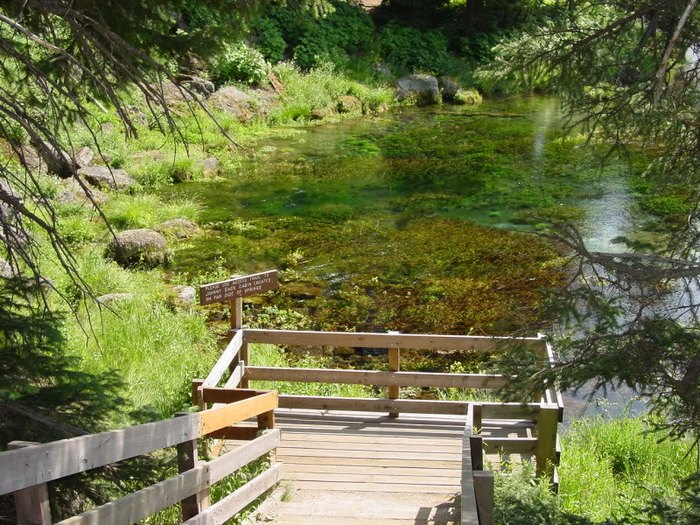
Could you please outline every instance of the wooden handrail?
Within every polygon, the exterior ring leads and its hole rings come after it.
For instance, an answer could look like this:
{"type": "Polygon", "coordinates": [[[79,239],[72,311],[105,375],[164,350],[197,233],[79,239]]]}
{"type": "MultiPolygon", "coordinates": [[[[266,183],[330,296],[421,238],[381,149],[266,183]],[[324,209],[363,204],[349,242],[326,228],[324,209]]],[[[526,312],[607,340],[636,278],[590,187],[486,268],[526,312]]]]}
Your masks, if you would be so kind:
{"type": "Polygon", "coordinates": [[[445,335],[397,334],[367,333],[357,332],[323,332],[278,330],[244,329],[243,334],[245,343],[259,343],[282,344],[296,346],[318,346],[387,348],[392,347],[404,349],[433,350],[450,350],[495,352],[499,350],[499,345],[516,342],[534,348],[543,348],[544,340],[540,338],[519,338],[445,335]]]}
{"type": "Polygon", "coordinates": [[[509,381],[505,376],[494,374],[470,374],[384,371],[306,368],[270,367],[246,366],[245,375],[248,380],[258,380],[292,382],[308,382],[342,384],[352,384],[378,386],[396,386],[477,389],[497,389],[506,386],[509,381]]]}
{"type": "Polygon", "coordinates": [[[277,392],[267,392],[262,395],[232,403],[225,406],[166,420],[129,427],[122,429],[67,439],[0,453],[0,472],[13,474],[0,476],[0,495],[16,491],[42,483],[51,481],[172,446],[195,439],[221,428],[234,424],[255,415],[273,410],[277,405],[277,392]]]}

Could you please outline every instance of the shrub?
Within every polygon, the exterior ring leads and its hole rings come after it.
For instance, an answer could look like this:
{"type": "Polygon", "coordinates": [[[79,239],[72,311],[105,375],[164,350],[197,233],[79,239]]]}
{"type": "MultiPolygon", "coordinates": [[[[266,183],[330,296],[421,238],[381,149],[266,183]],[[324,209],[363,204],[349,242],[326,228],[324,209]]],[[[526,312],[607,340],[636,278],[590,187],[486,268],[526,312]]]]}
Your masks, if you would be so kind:
{"type": "Polygon", "coordinates": [[[422,31],[409,27],[404,27],[392,22],[383,27],[380,37],[380,46],[381,52],[387,62],[403,73],[426,72],[438,74],[446,74],[450,62],[447,47],[447,39],[440,33],[436,31],[422,31]]]}
{"type": "Polygon", "coordinates": [[[223,53],[216,59],[215,59],[210,72],[212,77],[216,84],[223,84],[233,82],[240,82],[252,85],[262,85],[266,83],[270,67],[268,63],[260,52],[247,46],[247,45],[239,41],[238,43],[227,46],[223,53]]]}
{"type": "Polygon", "coordinates": [[[280,26],[274,19],[268,18],[259,18],[253,24],[253,42],[256,49],[262,54],[265,59],[271,63],[275,63],[279,62],[283,59],[287,48],[287,44],[284,40],[280,26]]]}

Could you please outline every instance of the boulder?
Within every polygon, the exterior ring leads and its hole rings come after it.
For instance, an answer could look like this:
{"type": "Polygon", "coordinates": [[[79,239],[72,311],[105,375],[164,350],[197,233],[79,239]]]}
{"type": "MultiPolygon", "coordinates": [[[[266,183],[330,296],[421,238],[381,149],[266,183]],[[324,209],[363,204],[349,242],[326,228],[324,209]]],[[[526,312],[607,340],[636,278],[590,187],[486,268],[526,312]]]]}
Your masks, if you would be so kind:
{"type": "Polygon", "coordinates": [[[23,145],[20,149],[20,161],[30,172],[36,172],[45,173],[48,169],[47,165],[34,147],[30,145],[23,145]]]}
{"type": "MultiPolygon", "coordinates": [[[[3,201],[0,201],[0,221],[6,224],[13,220],[15,218],[16,212],[14,208],[9,204],[3,201]]],[[[16,200],[17,204],[21,204],[22,200],[20,196],[5,179],[0,179],[0,192],[7,198],[16,200]]]]}
{"type": "Polygon", "coordinates": [[[323,108],[316,108],[312,110],[309,114],[309,120],[322,120],[331,116],[334,114],[334,109],[330,107],[325,107],[323,108]]]}
{"type": "Polygon", "coordinates": [[[75,177],[63,180],[61,184],[62,188],[58,193],[56,197],[57,201],[62,204],[85,205],[92,202],[98,205],[104,204],[108,198],[106,194],[84,183],[85,189],[80,183],[75,177]]]}
{"type": "Polygon", "coordinates": [[[338,113],[354,113],[362,111],[362,104],[360,100],[356,97],[351,95],[347,95],[339,97],[337,104],[337,109],[338,113]]]}
{"type": "Polygon", "coordinates": [[[80,168],[86,168],[92,165],[92,162],[94,158],[94,152],[88,147],[83,147],[76,153],[73,160],[76,165],[80,168]]]}
{"type": "Polygon", "coordinates": [[[0,278],[5,279],[11,279],[15,277],[15,273],[12,267],[9,262],[1,258],[0,259],[0,278]]]}
{"type": "Polygon", "coordinates": [[[440,77],[438,80],[438,84],[440,89],[440,93],[443,101],[453,101],[455,97],[460,89],[460,86],[458,82],[450,78],[446,77],[440,77]]]}
{"type": "Polygon", "coordinates": [[[410,75],[400,78],[397,82],[398,95],[399,100],[405,100],[415,98],[417,105],[428,105],[439,104],[441,100],[439,87],[437,79],[433,76],[422,74],[410,75]]]}
{"type": "Polygon", "coordinates": [[[175,218],[164,222],[156,227],[155,230],[164,235],[180,239],[189,237],[198,233],[200,228],[193,222],[183,218],[175,218]]]}
{"type": "Polygon", "coordinates": [[[133,105],[125,106],[126,115],[133,125],[144,127],[148,126],[148,116],[142,111],[140,107],[133,105]]]}
{"type": "Polygon", "coordinates": [[[195,75],[181,75],[177,78],[179,82],[188,89],[202,96],[207,97],[213,94],[216,88],[213,82],[195,75]]]}
{"type": "Polygon", "coordinates": [[[108,305],[112,304],[116,302],[127,301],[133,299],[134,295],[130,293],[110,293],[97,297],[96,300],[99,303],[103,305],[108,305]]]}
{"type": "Polygon", "coordinates": [[[179,285],[173,287],[173,291],[175,295],[174,300],[176,306],[184,306],[186,307],[195,306],[197,302],[197,292],[195,288],[191,286],[185,286],[179,285]]]}
{"type": "Polygon", "coordinates": [[[233,86],[226,86],[217,90],[209,97],[208,101],[209,105],[220,110],[231,114],[237,118],[240,122],[247,122],[253,117],[253,110],[251,106],[251,96],[233,86]]]}
{"type": "Polygon", "coordinates": [[[141,265],[151,268],[167,263],[166,240],[162,234],[150,229],[136,229],[123,231],[116,234],[114,239],[110,243],[108,247],[108,255],[123,267],[141,265]]]}
{"type": "Polygon", "coordinates": [[[217,158],[212,156],[205,159],[201,162],[202,174],[205,177],[210,177],[210,178],[218,176],[221,172],[221,163],[217,158]]]}
{"type": "Polygon", "coordinates": [[[136,181],[124,171],[119,169],[113,169],[103,166],[93,166],[79,169],[77,173],[91,184],[99,188],[103,189],[107,188],[121,190],[131,187],[136,181]]]}
{"type": "Polygon", "coordinates": [[[162,95],[164,101],[168,106],[180,103],[194,100],[194,93],[172,82],[168,81],[160,84],[154,84],[150,86],[154,90],[162,95]]]}

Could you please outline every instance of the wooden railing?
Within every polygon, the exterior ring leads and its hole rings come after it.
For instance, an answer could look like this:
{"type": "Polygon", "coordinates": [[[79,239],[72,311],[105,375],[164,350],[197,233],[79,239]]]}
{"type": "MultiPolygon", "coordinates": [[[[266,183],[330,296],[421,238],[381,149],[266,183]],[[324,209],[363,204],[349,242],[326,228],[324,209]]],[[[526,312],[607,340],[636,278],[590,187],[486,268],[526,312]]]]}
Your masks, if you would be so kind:
{"type": "Polygon", "coordinates": [[[42,444],[19,442],[11,443],[8,451],[0,453],[0,494],[14,493],[18,523],[52,524],[49,508],[47,483],[72,475],[173,446],[177,447],[179,475],[175,476],[84,513],[61,521],[60,525],[136,523],[180,501],[183,522],[187,524],[223,523],[273,486],[280,478],[280,463],[274,463],[264,472],[213,505],[209,504],[211,486],[256,459],[266,455],[276,448],[280,440],[279,430],[274,430],[273,410],[279,406],[277,392],[259,392],[254,396],[198,413],[182,413],[172,419],[42,444]],[[199,461],[197,455],[197,439],[212,435],[234,424],[256,416],[259,423],[255,439],[209,461],[199,461]]]}
{"type": "MultiPolygon", "coordinates": [[[[494,390],[506,386],[511,379],[500,374],[471,374],[400,371],[400,353],[403,349],[499,353],[504,343],[517,344],[536,352],[545,360],[553,362],[554,356],[551,346],[541,337],[519,339],[469,336],[323,332],[242,329],[237,331],[219,360],[205,380],[195,380],[194,396],[202,409],[211,403],[230,402],[256,392],[246,389],[250,380],[289,382],[307,382],[380,386],[388,387],[386,398],[358,398],[288,395],[279,395],[279,408],[316,409],[386,412],[393,416],[403,413],[424,413],[465,415],[472,405],[472,428],[480,428],[483,420],[511,420],[529,422],[535,427],[534,435],[529,437],[482,437],[482,446],[486,453],[525,454],[535,456],[537,476],[549,475],[556,484],[556,466],[559,460],[557,430],[563,416],[562,395],[551,386],[544,391],[540,399],[519,403],[483,402],[474,405],[468,400],[463,401],[399,399],[401,387],[477,389],[494,390]],[[252,342],[290,346],[369,348],[387,348],[388,371],[248,366],[249,346],[252,342]],[[228,369],[230,373],[222,388],[217,387],[223,380],[228,369]]],[[[245,435],[245,428],[228,428],[228,437],[245,435]]]]}

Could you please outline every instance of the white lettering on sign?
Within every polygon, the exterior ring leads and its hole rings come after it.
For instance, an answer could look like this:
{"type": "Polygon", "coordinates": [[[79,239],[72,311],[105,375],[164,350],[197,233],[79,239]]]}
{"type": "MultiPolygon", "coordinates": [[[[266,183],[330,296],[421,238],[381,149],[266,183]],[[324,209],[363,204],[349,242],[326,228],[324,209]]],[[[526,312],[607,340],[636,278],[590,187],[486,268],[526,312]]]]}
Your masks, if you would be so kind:
{"type": "Polygon", "coordinates": [[[204,305],[222,302],[228,302],[236,298],[245,297],[278,288],[278,274],[277,269],[246,276],[233,278],[229,280],[200,286],[200,303],[204,305]]]}

